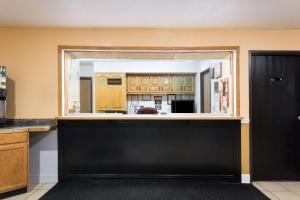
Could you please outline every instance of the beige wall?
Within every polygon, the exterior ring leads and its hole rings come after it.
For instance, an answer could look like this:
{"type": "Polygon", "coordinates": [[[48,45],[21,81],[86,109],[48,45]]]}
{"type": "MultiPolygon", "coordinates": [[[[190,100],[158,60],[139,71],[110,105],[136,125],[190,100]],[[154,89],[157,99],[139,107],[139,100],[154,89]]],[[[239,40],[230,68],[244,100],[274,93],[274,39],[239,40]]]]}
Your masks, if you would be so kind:
{"type": "Polygon", "coordinates": [[[249,139],[249,124],[241,124],[241,168],[242,174],[249,174],[250,172],[250,157],[249,152],[250,148],[249,139]]]}
{"type": "MultiPolygon", "coordinates": [[[[241,99],[240,103],[241,116],[248,118],[249,112],[248,65],[248,54],[249,50],[300,50],[300,29],[279,30],[193,30],[195,29],[175,30],[143,29],[0,29],[0,65],[4,65],[8,67],[9,86],[8,115],[9,118],[51,118],[56,116],[58,111],[58,73],[57,66],[58,62],[57,49],[58,45],[108,46],[179,46],[183,47],[202,46],[240,46],[240,89],[241,99]]],[[[243,125],[242,130],[242,173],[249,173],[249,129],[248,125],[243,125]]]]}
{"type": "Polygon", "coordinates": [[[48,118],[57,116],[58,107],[57,54],[57,45],[78,45],[101,46],[205,46],[241,46],[240,60],[241,98],[241,115],[248,118],[248,100],[249,96],[248,87],[248,50],[300,50],[300,29],[294,30],[204,30],[194,30],[190,29],[182,30],[137,29],[0,29],[0,65],[6,65],[8,68],[8,75],[10,79],[10,86],[15,88],[10,90],[9,98],[8,113],[8,118],[48,118]]]}

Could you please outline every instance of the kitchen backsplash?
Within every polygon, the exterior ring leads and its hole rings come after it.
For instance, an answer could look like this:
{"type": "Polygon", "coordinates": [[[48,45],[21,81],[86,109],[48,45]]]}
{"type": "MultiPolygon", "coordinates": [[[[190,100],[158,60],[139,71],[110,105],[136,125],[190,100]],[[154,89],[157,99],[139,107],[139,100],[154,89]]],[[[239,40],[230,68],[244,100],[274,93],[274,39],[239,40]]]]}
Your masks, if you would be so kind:
{"type": "MultiPolygon", "coordinates": [[[[127,96],[127,113],[130,114],[135,114],[138,109],[142,107],[150,107],[155,108],[157,109],[159,113],[171,113],[171,96],[169,96],[169,102],[168,99],[168,95],[166,94],[135,94],[130,94],[128,95],[127,96]],[[159,100],[155,101],[155,99],[161,99],[161,105],[156,105],[156,103],[154,102],[160,102],[159,100]]],[[[194,95],[176,95],[176,100],[192,100],[194,99],[194,95]]]]}

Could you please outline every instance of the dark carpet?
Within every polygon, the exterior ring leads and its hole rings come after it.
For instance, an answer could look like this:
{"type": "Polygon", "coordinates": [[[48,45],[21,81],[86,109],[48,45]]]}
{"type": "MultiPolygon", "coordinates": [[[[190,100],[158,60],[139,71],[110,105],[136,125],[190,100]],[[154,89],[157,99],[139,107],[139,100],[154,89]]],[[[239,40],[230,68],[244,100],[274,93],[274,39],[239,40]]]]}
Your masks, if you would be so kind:
{"type": "Polygon", "coordinates": [[[59,183],[55,186],[40,199],[43,200],[270,200],[253,186],[249,184],[225,183],[219,183],[179,182],[161,181],[151,182],[129,181],[76,181],[70,182],[59,183]]]}

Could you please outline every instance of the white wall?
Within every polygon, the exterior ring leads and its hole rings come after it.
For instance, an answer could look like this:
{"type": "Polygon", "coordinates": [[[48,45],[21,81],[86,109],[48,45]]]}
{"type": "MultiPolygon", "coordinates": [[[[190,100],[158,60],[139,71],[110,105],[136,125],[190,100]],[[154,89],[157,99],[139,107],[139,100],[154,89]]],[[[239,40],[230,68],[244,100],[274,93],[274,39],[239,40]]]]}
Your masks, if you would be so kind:
{"type": "MultiPolygon", "coordinates": [[[[221,78],[229,77],[231,76],[230,67],[230,60],[226,59],[210,59],[212,60],[207,60],[203,62],[200,63],[201,66],[199,74],[200,77],[200,73],[208,69],[208,68],[212,68],[221,62],[222,64],[222,76],[221,78]]],[[[219,112],[214,111],[214,82],[219,80],[215,79],[212,79],[211,82],[211,111],[217,114],[222,114],[219,112]]],[[[200,79],[199,77],[199,83],[196,84],[196,87],[198,87],[200,92],[195,94],[200,96],[196,98],[200,106],[201,101],[200,94],[201,94],[200,79]]],[[[233,97],[232,92],[232,83],[230,78],[229,81],[229,98],[231,98],[233,97]]],[[[230,103],[230,106],[228,110],[228,114],[231,114],[232,112],[232,106],[230,103]]],[[[200,113],[200,108],[199,111],[200,113]]]]}
{"type": "Polygon", "coordinates": [[[167,95],[165,94],[160,94],[158,95],[151,95],[151,101],[143,101],[142,99],[142,95],[138,95],[138,101],[131,101],[131,96],[135,96],[133,95],[127,95],[127,109],[129,114],[135,114],[130,110],[131,106],[131,105],[135,105],[139,106],[150,107],[155,108],[154,96],[162,96],[162,101],[161,110],[158,110],[160,114],[162,112],[171,113],[171,105],[168,105],[167,102],[167,95]]]}
{"type": "Polygon", "coordinates": [[[94,75],[94,64],[92,63],[84,63],[80,62],[79,69],[79,70],[80,77],[93,77],[94,75]]]}
{"type": "MultiPolygon", "coordinates": [[[[200,73],[208,69],[209,68],[213,68],[213,67],[221,62],[222,64],[222,78],[225,77],[230,77],[230,60],[226,59],[212,59],[208,60],[204,60],[197,63],[197,67],[196,80],[195,88],[196,92],[195,95],[196,109],[199,114],[201,110],[201,96],[200,98],[201,92],[201,88],[200,86],[201,82],[200,77],[200,73]]],[[[213,100],[214,94],[213,95],[214,90],[213,89],[213,85],[216,80],[212,79],[211,82],[211,111],[213,111],[214,104],[213,100]]],[[[232,94],[231,85],[229,86],[230,92],[230,94],[232,94]]],[[[230,107],[229,111],[231,111],[232,108],[230,107]]],[[[230,84],[232,84],[231,81],[230,84]]],[[[232,97],[232,95],[229,96],[232,97]]]]}
{"type": "Polygon", "coordinates": [[[143,73],[180,73],[189,72],[194,73],[196,70],[196,61],[194,60],[176,60],[178,61],[170,60],[104,60],[102,61],[96,61],[94,65],[95,69],[95,73],[100,72],[110,72],[143,73]]]}
{"type": "Polygon", "coordinates": [[[75,59],[72,59],[71,62],[71,66],[67,66],[69,67],[69,105],[68,107],[75,110],[76,111],[78,111],[80,107],[79,106],[80,99],[79,88],[79,60],[75,59]]]}
{"type": "MultiPolygon", "coordinates": [[[[127,108],[128,114],[134,114],[133,109],[134,111],[133,106],[135,106],[142,107],[140,106],[146,107],[150,107],[155,108],[155,104],[154,97],[157,96],[162,96],[162,99],[161,110],[158,110],[159,113],[165,112],[166,113],[171,113],[171,105],[168,104],[167,99],[167,94],[152,94],[151,96],[151,100],[149,101],[143,101],[142,99],[142,95],[127,95],[127,108]],[[138,97],[138,101],[134,100],[135,101],[131,101],[131,97],[133,96],[137,96],[138,97]]],[[[190,100],[195,99],[195,96],[193,95],[188,95],[190,100]]],[[[180,95],[176,95],[176,99],[180,101],[181,97],[180,95]]],[[[135,97],[134,99],[136,99],[135,97]]]]}
{"type": "Polygon", "coordinates": [[[57,135],[57,130],[53,130],[45,133],[30,133],[30,140],[29,144],[30,148],[29,153],[29,183],[53,183],[57,182],[58,178],[58,158],[57,135]]]}

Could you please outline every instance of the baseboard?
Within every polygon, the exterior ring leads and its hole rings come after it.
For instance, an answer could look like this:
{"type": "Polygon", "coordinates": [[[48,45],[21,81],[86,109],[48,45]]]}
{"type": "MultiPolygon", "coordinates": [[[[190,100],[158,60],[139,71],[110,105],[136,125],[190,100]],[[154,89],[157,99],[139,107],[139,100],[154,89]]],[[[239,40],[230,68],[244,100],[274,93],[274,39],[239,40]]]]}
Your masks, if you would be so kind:
{"type": "Polygon", "coordinates": [[[15,199],[13,197],[14,196],[28,192],[27,191],[27,187],[19,189],[16,190],[3,193],[0,194],[0,199],[4,199],[8,198],[10,199],[13,198],[11,199],[15,199]],[[8,197],[12,197],[11,198],[10,198],[8,197]]]}
{"type": "MultiPolygon", "coordinates": [[[[29,177],[29,183],[57,183],[58,181],[58,176],[54,176],[53,174],[53,176],[47,175],[48,176],[43,175],[43,176],[32,175],[30,176],[29,177]]],[[[250,183],[250,174],[242,174],[241,177],[241,182],[244,183],[250,183]]]]}
{"type": "Polygon", "coordinates": [[[249,124],[250,123],[250,119],[248,118],[243,118],[241,121],[242,124],[249,124]]]}
{"type": "Polygon", "coordinates": [[[251,183],[250,176],[250,174],[242,174],[241,177],[241,182],[247,184],[251,183]]]}
{"type": "Polygon", "coordinates": [[[29,183],[57,183],[58,181],[58,176],[52,175],[30,175],[29,178],[29,183]]]}

